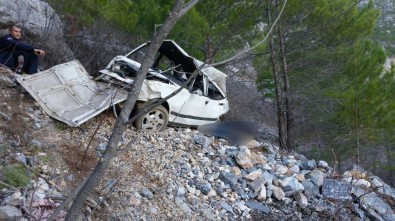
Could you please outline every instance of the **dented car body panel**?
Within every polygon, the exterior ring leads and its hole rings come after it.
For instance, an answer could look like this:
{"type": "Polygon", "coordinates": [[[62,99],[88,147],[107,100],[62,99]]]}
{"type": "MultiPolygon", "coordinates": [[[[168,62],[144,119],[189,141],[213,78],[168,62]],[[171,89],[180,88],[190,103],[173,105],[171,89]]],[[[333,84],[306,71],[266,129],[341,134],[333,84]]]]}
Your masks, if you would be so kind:
{"type": "Polygon", "coordinates": [[[88,74],[81,64],[77,61],[72,61],[67,63],[61,64],[40,73],[23,77],[17,78],[17,80],[36,100],[48,115],[71,126],[76,127],[104,111],[111,105],[124,101],[127,97],[128,91],[109,86],[105,83],[94,81],[88,74]]]}
{"type": "MultiPolygon", "coordinates": [[[[18,82],[31,94],[49,115],[71,126],[78,126],[97,115],[111,106],[126,100],[128,94],[144,56],[144,51],[150,43],[146,43],[124,56],[116,56],[105,69],[100,71],[101,75],[93,80],[79,62],[74,61],[55,66],[52,68],[34,75],[18,78],[18,82]]],[[[168,123],[178,125],[197,126],[218,121],[221,115],[225,114],[229,109],[226,93],[226,75],[213,67],[204,67],[189,84],[173,97],[167,100],[165,106],[168,112],[168,123]]],[[[145,102],[166,97],[178,89],[185,83],[187,78],[204,63],[190,56],[173,41],[166,40],[159,49],[154,63],[148,72],[138,97],[138,102],[145,102]]]]}

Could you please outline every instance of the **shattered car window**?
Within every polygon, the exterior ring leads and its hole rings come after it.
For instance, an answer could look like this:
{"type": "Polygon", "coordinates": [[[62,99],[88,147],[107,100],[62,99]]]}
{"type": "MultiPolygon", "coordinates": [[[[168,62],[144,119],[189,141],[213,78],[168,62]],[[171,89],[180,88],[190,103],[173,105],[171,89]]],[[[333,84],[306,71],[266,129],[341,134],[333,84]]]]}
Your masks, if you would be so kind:
{"type": "Polygon", "coordinates": [[[204,90],[203,75],[199,75],[201,74],[197,75],[193,82],[192,83],[191,92],[194,93],[195,93],[199,95],[204,95],[204,90]]]}
{"type": "Polygon", "coordinates": [[[136,77],[137,71],[138,70],[136,70],[126,62],[121,60],[117,61],[114,61],[114,63],[111,68],[111,71],[116,74],[123,78],[132,78],[136,77]]]}
{"type": "Polygon", "coordinates": [[[211,99],[215,100],[219,100],[224,99],[224,97],[216,86],[211,82],[209,82],[208,89],[208,97],[211,99]]]}
{"type": "Polygon", "coordinates": [[[148,48],[149,47],[145,46],[131,54],[126,57],[132,60],[136,61],[140,63],[142,63],[145,55],[148,48]]]}
{"type": "Polygon", "coordinates": [[[167,70],[175,67],[176,66],[173,60],[170,60],[168,57],[161,54],[158,54],[157,61],[154,63],[153,68],[156,68],[162,70],[167,70]]]}

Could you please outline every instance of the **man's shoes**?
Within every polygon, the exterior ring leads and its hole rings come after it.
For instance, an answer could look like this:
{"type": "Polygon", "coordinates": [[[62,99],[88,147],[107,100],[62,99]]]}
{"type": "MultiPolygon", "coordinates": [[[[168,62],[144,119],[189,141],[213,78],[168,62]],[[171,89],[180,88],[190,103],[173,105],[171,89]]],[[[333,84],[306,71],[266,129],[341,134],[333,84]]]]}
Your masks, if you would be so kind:
{"type": "Polygon", "coordinates": [[[21,54],[19,57],[18,55],[18,65],[15,70],[16,73],[21,74],[22,74],[22,70],[24,62],[24,58],[21,54]]]}

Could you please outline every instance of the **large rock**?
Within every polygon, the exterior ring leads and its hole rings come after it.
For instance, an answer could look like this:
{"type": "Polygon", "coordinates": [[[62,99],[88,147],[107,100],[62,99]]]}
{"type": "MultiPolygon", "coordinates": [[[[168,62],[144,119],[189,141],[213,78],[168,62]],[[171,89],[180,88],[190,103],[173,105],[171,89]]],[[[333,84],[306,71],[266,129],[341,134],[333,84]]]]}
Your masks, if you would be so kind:
{"type": "Polygon", "coordinates": [[[252,152],[251,154],[251,158],[253,165],[256,165],[265,164],[267,161],[265,157],[265,156],[260,153],[258,153],[252,152]]]}
{"type": "Polygon", "coordinates": [[[377,213],[385,220],[395,220],[395,214],[392,208],[383,200],[378,196],[374,192],[366,191],[358,187],[355,187],[353,192],[355,196],[360,198],[360,205],[361,205],[363,209],[369,213],[371,213],[371,210],[373,210],[377,213]]]}
{"type": "MultiPolygon", "coordinates": [[[[4,35],[8,32],[7,29],[10,24],[17,24],[22,26],[24,33],[30,36],[41,37],[39,38],[44,39],[42,43],[47,45],[50,47],[62,52],[58,55],[64,56],[64,60],[70,60],[73,56],[72,52],[63,40],[63,25],[59,17],[47,2],[39,0],[14,0],[12,1],[0,1],[0,35],[4,35]]],[[[41,42],[34,42],[34,46],[41,42]]]]}
{"type": "Polygon", "coordinates": [[[275,177],[271,174],[265,171],[266,172],[263,172],[261,177],[267,182],[264,182],[271,185],[273,183],[273,179],[275,179],[275,177]]]}
{"type": "Polygon", "coordinates": [[[304,186],[299,182],[298,181],[295,177],[286,177],[285,179],[281,180],[280,179],[280,184],[282,188],[286,195],[287,196],[291,196],[296,193],[298,192],[302,192],[304,190],[304,186]]]}
{"type": "Polygon", "coordinates": [[[0,27],[4,29],[8,24],[17,23],[27,28],[36,34],[41,34],[37,33],[46,29],[51,32],[51,31],[62,32],[62,24],[59,18],[55,13],[53,9],[46,2],[39,0],[15,0],[13,1],[0,1],[0,27]]]}
{"type": "Polygon", "coordinates": [[[315,160],[310,160],[306,161],[301,164],[301,168],[304,170],[312,170],[316,168],[317,166],[317,164],[315,160]]]}
{"type": "Polygon", "coordinates": [[[0,119],[2,119],[4,121],[10,121],[11,119],[11,117],[4,113],[0,111],[0,119]]]}
{"type": "Polygon", "coordinates": [[[327,198],[331,199],[344,201],[352,199],[351,194],[350,196],[351,190],[351,184],[350,184],[346,182],[342,182],[331,179],[324,179],[323,185],[322,188],[322,195],[327,198]]]}
{"type": "Polygon", "coordinates": [[[285,174],[288,170],[288,168],[286,166],[279,164],[275,166],[275,173],[280,174],[278,175],[282,175],[285,174]]]}
{"type": "Polygon", "coordinates": [[[222,172],[221,174],[220,172],[219,179],[221,180],[225,183],[230,185],[231,189],[232,188],[238,183],[239,176],[236,175],[232,173],[226,172],[222,172]]]}
{"type": "Polygon", "coordinates": [[[22,217],[22,212],[17,208],[13,206],[5,205],[7,206],[0,207],[0,220],[15,221],[19,221],[22,217]]]}
{"type": "Polygon", "coordinates": [[[353,180],[352,183],[353,186],[357,186],[362,188],[366,190],[367,190],[371,187],[371,183],[368,181],[364,179],[360,179],[356,180],[353,180]]]}
{"type": "Polygon", "coordinates": [[[264,186],[266,182],[262,177],[259,178],[250,183],[249,185],[254,192],[258,192],[263,186],[264,188],[264,186]]]}
{"type": "Polygon", "coordinates": [[[195,180],[195,183],[196,189],[200,190],[203,194],[207,195],[211,190],[212,188],[211,184],[202,180],[195,180]]]}
{"type": "Polygon", "coordinates": [[[302,193],[300,192],[296,193],[293,196],[297,203],[301,208],[303,208],[307,207],[308,203],[307,197],[302,193]]]}
{"type": "Polygon", "coordinates": [[[261,201],[262,201],[266,200],[267,194],[266,187],[264,186],[262,186],[258,194],[257,199],[261,201]]]}
{"type": "Polygon", "coordinates": [[[245,169],[252,168],[253,166],[252,160],[251,157],[251,153],[249,149],[244,146],[241,146],[240,149],[239,153],[236,156],[236,160],[239,166],[245,169]]]}
{"type": "Polygon", "coordinates": [[[305,180],[301,182],[304,187],[304,192],[307,197],[314,197],[318,195],[319,195],[319,190],[318,186],[313,183],[309,180],[305,180]]]}
{"type": "Polygon", "coordinates": [[[269,214],[271,211],[270,207],[267,206],[261,203],[253,202],[248,202],[247,201],[246,206],[252,209],[257,210],[266,214],[269,214]]]}
{"type": "Polygon", "coordinates": [[[269,185],[268,188],[268,190],[271,190],[274,198],[278,200],[283,200],[285,198],[285,194],[283,190],[279,187],[273,186],[274,185],[269,185]]]}
{"type": "Polygon", "coordinates": [[[253,181],[262,176],[262,172],[261,170],[257,170],[255,171],[254,171],[250,173],[244,177],[246,180],[253,181]]]}
{"type": "Polygon", "coordinates": [[[382,181],[379,177],[375,176],[371,176],[369,179],[371,184],[373,188],[377,188],[377,192],[391,198],[394,202],[395,200],[395,189],[390,186],[382,181]]]}
{"type": "Polygon", "coordinates": [[[314,170],[305,176],[307,177],[305,178],[310,179],[311,183],[312,182],[319,187],[321,187],[323,183],[324,179],[324,175],[321,171],[317,170],[314,170]]]}
{"type": "Polygon", "coordinates": [[[3,69],[4,68],[0,67],[1,71],[0,69],[0,87],[7,87],[12,88],[10,87],[15,87],[17,86],[16,82],[12,80],[8,74],[7,75],[3,75],[3,69]]]}
{"type": "Polygon", "coordinates": [[[188,205],[188,204],[184,202],[184,200],[180,197],[176,197],[175,200],[176,205],[183,211],[185,215],[189,216],[192,212],[192,211],[188,205]]]}
{"type": "Polygon", "coordinates": [[[203,148],[208,147],[211,143],[210,137],[209,139],[208,137],[203,135],[204,134],[197,133],[193,135],[193,139],[196,144],[202,145],[203,148]]]}

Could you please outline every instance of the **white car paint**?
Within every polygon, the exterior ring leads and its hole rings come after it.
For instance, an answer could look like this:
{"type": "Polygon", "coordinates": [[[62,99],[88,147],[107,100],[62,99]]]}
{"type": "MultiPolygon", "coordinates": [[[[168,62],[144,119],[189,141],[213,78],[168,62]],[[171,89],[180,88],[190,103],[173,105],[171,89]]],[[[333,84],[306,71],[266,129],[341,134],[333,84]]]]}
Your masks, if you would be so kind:
{"type": "MultiPolygon", "coordinates": [[[[203,67],[200,72],[200,76],[202,83],[201,87],[199,91],[184,89],[167,101],[169,108],[169,123],[193,126],[197,126],[218,121],[221,115],[225,114],[229,109],[228,102],[226,98],[226,75],[217,69],[209,66],[205,66],[202,62],[188,55],[182,48],[172,41],[166,40],[164,43],[169,50],[178,55],[177,59],[187,62],[188,64],[174,62],[176,66],[187,66],[191,72],[195,70],[201,66],[203,67]],[[216,89],[218,96],[222,99],[214,99],[209,97],[209,84],[216,89]]],[[[145,79],[144,86],[137,100],[146,101],[157,98],[163,98],[180,88],[181,83],[170,74],[178,71],[174,69],[161,70],[157,68],[151,67],[148,74],[149,76],[153,76],[157,79],[145,79]],[[167,80],[168,82],[164,82],[160,80],[167,80]],[[157,92],[154,94],[151,92],[157,92]]],[[[128,75],[116,68],[119,68],[118,62],[123,62],[128,64],[129,71],[134,73],[138,71],[140,63],[130,58],[139,56],[138,53],[143,54],[142,49],[146,48],[149,43],[145,43],[124,56],[116,56],[103,71],[99,71],[103,74],[98,79],[112,82],[117,81],[121,82],[132,81],[133,76],[125,76],[121,77],[117,72],[128,75]]],[[[173,56],[167,51],[159,49],[159,53],[166,53],[165,56],[173,56]]],[[[190,72],[183,72],[187,75],[193,74],[190,72]]],[[[123,86],[128,87],[125,84],[123,86]]]]}
{"type": "Polygon", "coordinates": [[[71,126],[76,127],[104,111],[110,106],[123,101],[127,98],[127,91],[113,87],[109,87],[107,84],[93,80],[88,74],[81,64],[77,61],[73,61],[55,66],[49,69],[34,75],[24,76],[16,79],[36,100],[48,115],[71,126]]]}

